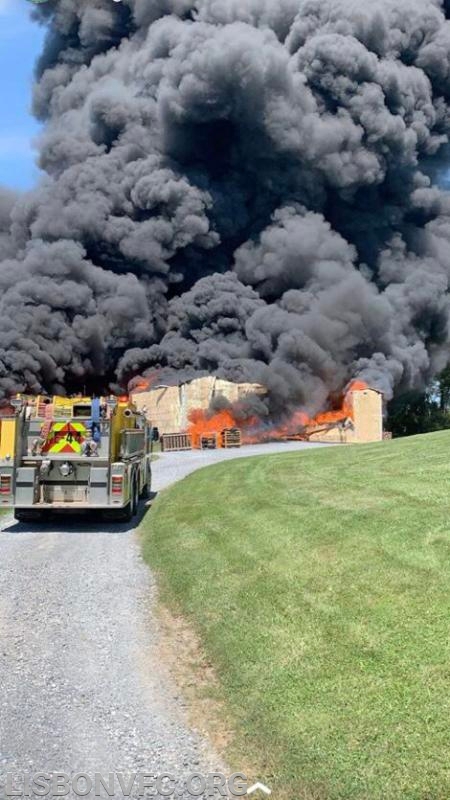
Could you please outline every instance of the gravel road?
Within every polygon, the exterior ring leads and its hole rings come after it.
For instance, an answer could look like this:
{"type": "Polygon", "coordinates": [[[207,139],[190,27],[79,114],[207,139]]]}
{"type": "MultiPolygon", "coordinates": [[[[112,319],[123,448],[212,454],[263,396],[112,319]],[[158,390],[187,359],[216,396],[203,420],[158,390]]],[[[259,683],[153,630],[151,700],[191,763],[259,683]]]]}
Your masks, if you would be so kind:
{"type": "MultiPolygon", "coordinates": [[[[0,529],[0,797],[6,797],[6,774],[15,772],[19,791],[23,773],[55,772],[96,774],[121,773],[173,773],[178,782],[175,797],[192,798],[184,787],[185,778],[193,772],[209,773],[224,767],[212,749],[187,723],[183,701],[158,656],[159,628],[154,612],[156,593],[155,580],[141,558],[138,538],[134,530],[122,524],[96,524],[74,520],[33,526],[19,524],[5,516],[0,529]]],[[[155,491],[159,491],[202,466],[229,458],[315,447],[297,442],[246,447],[239,451],[214,451],[165,454],[153,465],[155,491]]],[[[130,796],[138,796],[141,788],[137,777],[130,796]]],[[[148,794],[153,797],[168,796],[150,788],[148,794]]],[[[115,797],[123,797],[116,780],[115,797]]],[[[77,790],[82,791],[85,784],[81,778],[77,790]]],[[[93,789],[86,797],[99,796],[93,789]]],[[[71,790],[69,797],[80,796],[71,790]]]]}

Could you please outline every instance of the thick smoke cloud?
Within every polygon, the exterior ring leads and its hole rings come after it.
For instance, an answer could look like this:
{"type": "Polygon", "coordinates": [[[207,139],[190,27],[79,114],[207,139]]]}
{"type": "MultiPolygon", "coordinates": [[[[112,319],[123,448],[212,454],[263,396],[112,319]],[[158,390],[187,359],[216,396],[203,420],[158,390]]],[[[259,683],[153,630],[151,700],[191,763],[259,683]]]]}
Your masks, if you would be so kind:
{"type": "Polygon", "coordinates": [[[435,181],[446,169],[450,116],[450,3],[432,0],[246,0],[50,0],[32,13],[49,31],[37,69],[33,109],[44,124],[38,159],[47,176],[36,190],[13,203],[11,197],[0,194],[0,329],[0,385],[4,393],[18,389],[60,391],[130,378],[157,368],[184,377],[209,371],[227,378],[262,382],[269,388],[271,409],[276,412],[301,404],[316,409],[354,377],[361,376],[387,393],[422,384],[449,362],[450,201],[435,181]]]}
{"type": "Polygon", "coordinates": [[[0,188],[0,249],[1,257],[5,258],[14,254],[14,245],[11,236],[11,215],[18,198],[17,194],[10,190],[0,188]]]}

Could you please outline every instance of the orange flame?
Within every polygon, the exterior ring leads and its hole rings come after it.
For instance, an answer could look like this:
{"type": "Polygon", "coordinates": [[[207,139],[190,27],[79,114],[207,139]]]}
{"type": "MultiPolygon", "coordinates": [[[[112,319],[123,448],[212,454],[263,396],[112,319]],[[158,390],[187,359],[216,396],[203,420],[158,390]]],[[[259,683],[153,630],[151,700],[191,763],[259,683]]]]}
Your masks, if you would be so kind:
{"type": "Polygon", "coordinates": [[[362,381],[356,380],[349,384],[338,409],[322,412],[311,418],[304,410],[297,410],[284,422],[277,424],[265,421],[255,416],[249,418],[240,415],[238,410],[230,408],[214,413],[206,412],[200,409],[192,411],[189,417],[188,432],[192,439],[192,443],[195,448],[201,448],[201,437],[209,435],[216,435],[217,447],[221,447],[221,434],[224,429],[237,428],[242,431],[242,443],[247,444],[284,440],[291,436],[308,439],[308,433],[321,428],[326,428],[353,418],[352,391],[362,391],[369,386],[362,381]]]}
{"type": "Polygon", "coordinates": [[[140,381],[133,385],[133,391],[138,392],[143,392],[147,391],[150,387],[150,382],[148,381],[140,380],[140,381]]]}
{"type": "Polygon", "coordinates": [[[144,392],[148,391],[152,388],[159,378],[160,370],[155,370],[148,376],[137,376],[130,381],[128,385],[129,392],[144,392]]]}
{"type": "Polygon", "coordinates": [[[239,413],[230,409],[225,409],[213,414],[198,409],[191,412],[189,416],[189,423],[188,432],[191,437],[194,448],[201,448],[201,437],[209,435],[215,435],[217,440],[217,446],[221,448],[221,439],[220,435],[224,429],[237,428],[244,432],[247,428],[255,425],[258,421],[256,417],[249,419],[245,419],[239,418],[239,413]]]}

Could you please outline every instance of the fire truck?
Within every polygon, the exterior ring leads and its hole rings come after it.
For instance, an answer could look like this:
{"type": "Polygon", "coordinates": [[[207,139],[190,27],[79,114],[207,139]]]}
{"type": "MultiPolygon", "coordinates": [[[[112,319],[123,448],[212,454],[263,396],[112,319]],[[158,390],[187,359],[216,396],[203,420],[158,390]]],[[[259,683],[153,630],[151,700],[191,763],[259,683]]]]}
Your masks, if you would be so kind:
{"type": "Polygon", "coordinates": [[[128,398],[104,397],[29,397],[18,395],[0,410],[0,508],[13,507],[16,519],[21,522],[45,519],[50,512],[101,511],[105,517],[130,521],[136,514],[140,497],[149,496],[151,489],[151,472],[152,428],[145,417],[128,398]]]}

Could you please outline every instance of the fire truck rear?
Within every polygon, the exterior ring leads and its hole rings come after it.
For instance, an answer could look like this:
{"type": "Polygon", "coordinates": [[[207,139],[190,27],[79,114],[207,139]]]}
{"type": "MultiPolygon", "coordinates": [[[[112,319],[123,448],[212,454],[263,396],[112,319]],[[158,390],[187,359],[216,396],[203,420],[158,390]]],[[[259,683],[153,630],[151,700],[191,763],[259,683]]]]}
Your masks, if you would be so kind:
{"type": "Polygon", "coordinates": [[[151,467],[152,429],[145,417],[128,398],[46,397],[17,396],[8,407],[1,408],[0,421],[0,507],[14,507],[16,520],[23,521],[42,519],[50,512],[101,511],[110,518],[131,520],[136,513],[140,497],[149,495],[151,488],[151,467]]]}

